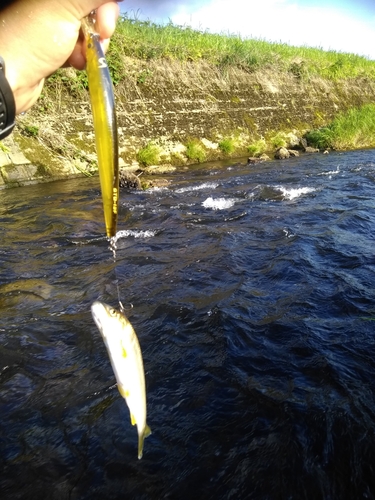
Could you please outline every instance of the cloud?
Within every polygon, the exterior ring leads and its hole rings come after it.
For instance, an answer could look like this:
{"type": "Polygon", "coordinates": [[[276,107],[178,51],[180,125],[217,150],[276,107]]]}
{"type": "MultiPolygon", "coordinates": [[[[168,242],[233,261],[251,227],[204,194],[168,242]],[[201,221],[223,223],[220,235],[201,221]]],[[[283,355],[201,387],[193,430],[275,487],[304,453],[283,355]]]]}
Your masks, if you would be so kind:
{"type": "Polygon", "coordinates": [[[127,0],[121,5],[121,9],[123,12],[134,13],[139,13],[143,19],[150,19],[156,21],[162,20],[166,21],[182,7],[192,11],[198,9],[201,4],[202,6],[202,0],[193,0],[189,2],[185,0],[163,0],[159,1],[151,0],[127,0]]]}
{"type": "Polygon", "coordinates": [[[215,0],[126,0],[122,5],[122,10],[141,18],[164,23],[171,19],[176,25],[188,25],[194,28],[217,33],[239,34],[243,37],[250,37],[296,45],[319,47],[328,50],[357,53],[375,59],[375,0],[215,0]]]}
{"type": "Polygon", "coordinates": [[[241,0],[213,0],[193,12],[186,11],[182,4],[179,11],[170,17],[175,24],[182,25],[186,24],[198,29],[208,28],[212,32],[240,34],[244,37],[250,37],[291,44],[320,47],[326,50],[333,50],[358,53],[362,55],[368,55],[375,59],[375,31],[370,22],[368,24],[350,14],[333,7],[318,7],[300,4],[295,1],[285,0],[264,0],[252,3],[241,0]]]}

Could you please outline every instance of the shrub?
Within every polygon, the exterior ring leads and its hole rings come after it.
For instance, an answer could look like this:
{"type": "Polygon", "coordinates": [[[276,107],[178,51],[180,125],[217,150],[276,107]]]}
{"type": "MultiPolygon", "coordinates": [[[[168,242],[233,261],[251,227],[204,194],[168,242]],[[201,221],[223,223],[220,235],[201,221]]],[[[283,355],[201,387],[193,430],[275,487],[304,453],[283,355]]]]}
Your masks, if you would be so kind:
{"type": "Polygon", "coordinates": [[[188,142],[186,146],[186,155],[188,159],[196,161],[200,163],[205,161],[207,156],[206,152],[203,145],[198,141],[193,140],[188,142]]]}
{"type": "Polygon", "coordinates": [[[257,141],[248,146],[247,150],[250,155],[251,156],[255,157],[259,156],[266,151],[266,143],[264,139],[261,139],[257,141]]]}
{"type": "Polygon", "coordinates": [[[272,145],[275,149],[277,149],[281,147],[286,147],[287,144],[286,141],[284,134],[280,133],[277,133],[275,136],[271,137],[270,141],[272,145]]]}
{"type": "Polygon", "coordinates": [[[336,116],[330,125],[309,131],[305,136],[310,145],[320,148],[349,149],[354,148],[371,147],[375,145],[375,104],[368,104],[358,108],[353,108],[336,116]]]}
{"type": "Polygon", "coordinates": [[[25,125],[23,128],[23,133],[28,136],[30,137],[34,137],[38,136],[39,132],[39,127],[31,125],[25,125]]]}
{"type": "Polygon", "coordinates": [[[305,134],[305,137],[309,145],[313,146],[313,147],[321,149],[325,149],[333,147],[334,138],[334,134],[332,129],[328,127],[322,127],[321,129],[317,129],[310,131],[305,134]]]}
{"type": "Polygon", "coordinates": [[[139,163],[145,166],[157,165],[160,160],[160,148],[154,143],[150,142],[143,148],[138,151],[137,155],[137,159],[139,163]]]}
{"type": "Polygon", "coordinates": [[[231,138],[224,138],[223,140],[219,142],[219,147],[222,152],[226,154],[232,154],[235,150],[236,148],[234,140],[231,138]]]}

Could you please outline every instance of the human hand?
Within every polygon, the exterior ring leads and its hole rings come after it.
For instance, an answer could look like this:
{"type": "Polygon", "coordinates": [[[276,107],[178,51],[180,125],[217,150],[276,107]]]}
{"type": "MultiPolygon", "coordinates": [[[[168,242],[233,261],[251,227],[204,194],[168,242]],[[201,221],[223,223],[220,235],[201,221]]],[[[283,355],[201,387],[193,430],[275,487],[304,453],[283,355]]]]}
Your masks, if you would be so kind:
{"type": "Polygon", "coordinates": [[[33,105],[41,93],[45,78],[62,66],[70,65],[78,69],[83,69],[85,65],[84,38],[80,36],[81,20],[93,10],[97,8],[97,27],[104,49],[108,46],[109,40],[114,31],[119,11],[118,3],[114,0],[16,0],[0,11],[0,54],[4,59],[6,67],[6,76],[14,94],[17,114],[25,111],[33,105]]]}

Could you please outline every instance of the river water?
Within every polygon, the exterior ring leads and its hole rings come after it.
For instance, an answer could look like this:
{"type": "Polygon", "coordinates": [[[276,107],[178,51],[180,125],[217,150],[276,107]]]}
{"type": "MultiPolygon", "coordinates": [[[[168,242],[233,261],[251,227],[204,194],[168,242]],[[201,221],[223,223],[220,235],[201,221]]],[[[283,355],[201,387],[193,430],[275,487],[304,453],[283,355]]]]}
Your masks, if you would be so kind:
{"type": "Polygon", "coordinates": [[[0,248],[0,495],[2,499],[355,499],[375,497],[375,150],[340,153],[308,156],[250,167],[228,162],[204,164],[175,173],[169,187],[141,192],[122,192],[116,263],[103,235],[104,223],[97,178],[64,181],[0,192],[1,243],[0,248]],[[117,306],[118,294],[139,337],[143,352],[148,398],[148,421],[153,433],[145,442],[143,459],[137,460],[137,431],[130,423],[128,408],[117,390],[105,346],[90,314],[90,304],[97,299],[117,306]]]}

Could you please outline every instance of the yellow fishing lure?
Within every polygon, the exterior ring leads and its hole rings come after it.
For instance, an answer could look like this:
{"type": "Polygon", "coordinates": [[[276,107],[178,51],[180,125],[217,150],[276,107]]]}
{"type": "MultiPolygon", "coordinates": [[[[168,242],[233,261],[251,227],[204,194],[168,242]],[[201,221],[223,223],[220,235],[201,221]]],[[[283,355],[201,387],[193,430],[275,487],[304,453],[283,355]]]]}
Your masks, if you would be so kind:
{"type": "Polygon", "coordinates": [[[94,124],[101,190],[103,203],[104,215],[107,237],[116,236],[119,200],[119,174],[118,139],[113,86],[106,59],[100,44],[100,38],[95,26],[96,20],[95,11],[82,20],[82,29],[85,37],[87,49],[86,57],[87,61],[87,71],[91,104],[94,124]]]}

